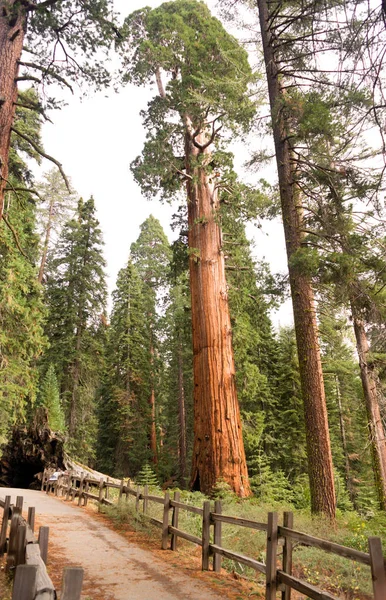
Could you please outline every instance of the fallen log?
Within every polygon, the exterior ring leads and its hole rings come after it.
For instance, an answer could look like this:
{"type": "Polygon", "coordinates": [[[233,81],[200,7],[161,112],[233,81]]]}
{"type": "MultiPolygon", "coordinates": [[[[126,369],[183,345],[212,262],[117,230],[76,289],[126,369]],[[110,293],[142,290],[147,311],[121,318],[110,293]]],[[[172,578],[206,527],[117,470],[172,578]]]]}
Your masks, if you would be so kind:
{"type": "Polygon", "coordinates": [[[0,486],[9,487],[40,489],[42,474],[45,469],[62,470],[66,469],[64,449],[64,436],[49,429],[46,409],[37,409],[33,422],[28,426],[19,426],[14,428],[9,443],[4,447],[0,461],[0,486]]]}

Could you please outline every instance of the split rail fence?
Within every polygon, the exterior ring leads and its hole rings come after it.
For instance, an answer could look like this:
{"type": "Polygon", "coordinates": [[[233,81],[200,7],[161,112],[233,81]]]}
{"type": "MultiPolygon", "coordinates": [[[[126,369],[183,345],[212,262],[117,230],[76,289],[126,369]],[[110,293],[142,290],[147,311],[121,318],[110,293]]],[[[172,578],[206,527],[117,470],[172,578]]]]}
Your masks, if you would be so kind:
{"type": "Polygon", "coordinates": [[[383,555],[381,539],[377,537],[368,537],[368,553],[315,537],[293,529],[293,512],[284,512],[282,526],[278,522],[278,512],[269,512],[267,523],[262,523],[246,519],[222,514],[221,500],[216,500],[212,511],[210,501],[204,501],[202,508],[180,502],[180,493],[176,491],[172,500],[168,491],[163,497],[149,494],[147,485],[141,492],[139,486],[133,487],[129,479],[126,485],[123,479],[119,484],[104,478],[99,480],[86,476],[64,474],[56,481],[49,481],[45,472],[42,481],[42,489],[72,500],[77,498],[79,506],[87,504],[89,499],[111,506],[115,503],[109,498],[109,489],[119,489],[118,502],[124,498],[128,501],[130,496],[134,496],[136,512],[140,511],[142,501],[142,512],[147,515],[149,501],[163,505],[163,520],[148,517],[150,522],[162,530],[161,549],[168,549],[170,535],[170,549],[175,551],[177,547],[177,539],[181,538],[198,545],[202,547],[202,570],[210,570],[210,557],[213,557],[213,570],[220,573],[222,557],[241,563],[265,575],[265,600],[276,600],[279,591],[283,600],[291,600],[291,589],[297,591],[314,600],[339,600],[336,596],[294,576],[292,567],[294,542],[306,546],[314,547],[370,567],[374,600],[386,600],[386,561],[383,555]],[[266,533],[266,556],[265,563],[226,548],[222,546],[222,523],[249,528],[266,533]],[[202,533],[200,538],[178,528],[179,514],[181,510],[200,515],[202,522],[202,533]],[[281,564],[279,568],[278,547],[282,546],[281,564]]]}
{"type": "MultiPolygon", "coordinates": [[[[57,597],[55,589],[46,568],[48,553],[49,527],[41,526],[39,530],[38,538],[35,537],[35,507],[28,507],[27,521],[22,514],[24,501],[22,496],[17,496],[15,505],[11,504],[11,496],[6,496],[4,500],[0,499],[0,506],[3,510],[3,516],[0,531],[0,558],[6,554],[6,572],[15,571],[12,595],[12,600],[55,600],[57,597]]],[[[64,567],[61,600],[80,600],[83,578],[83,569],[79,567],[64,567]]]]}

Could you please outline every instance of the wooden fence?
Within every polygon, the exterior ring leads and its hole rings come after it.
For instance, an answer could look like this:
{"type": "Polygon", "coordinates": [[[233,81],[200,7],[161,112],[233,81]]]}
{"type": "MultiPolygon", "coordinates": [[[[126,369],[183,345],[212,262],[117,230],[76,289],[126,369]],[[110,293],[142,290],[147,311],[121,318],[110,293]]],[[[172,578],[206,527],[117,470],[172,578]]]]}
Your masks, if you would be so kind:
{"type": "Polygon", "coordinates": [[[210,557],[213,557],[213,570],[220,573],[222,557],[237,561],[265,575],[265,600],[276,600],[277,592],[281,592],[281,600],[290,600],[292,588],[314,600],[338,600],[336,596],[294,576],[292,568],[293,541],[303,545],[314,547],[350,560],[370,566],[374,600],[386,600],[386,561],[383,556],[382,546],[380,537],[369,537],[368,542],[369,552],[367,553],[312,536],[293,529],[293,512],[284,512],[282,526],[278,522],[278,512],[269,512],[267,523],[261,523],[251,520],[222,514],[221,500],[216,500],[212,511],[210,501],[205,501],[202,508],[197,507],[180,502],[180,493],[176,491],[172,500],[168,492],[162,497],[149,494],[147,485],[142,492],[138,486],[132,487],[130,480],[125,484],[124,479],[118,485],[103,478],[98,480],[85,476],[67,474],[60,476],[57,481],[49,481],[45,472],[42,482],[42,488],[57,495],[62,494],[68,500],[77,499],[79,506],[87,504],[88,498],[109,506],[115,503],[109,499],[109,489],[119,489],[118,501],[134,496],[136,511],[140,512],[140,502],[143,502],[142,511],[146,516],[149,501],[163,505],[163,520],[149,518],[150,522],[162,530],[161,545],[162,549],[168,549],[170,535],[170,550],[176,550],[179,537],[202,547],[202,570],[210,570],[210,557]],[[266,562],[260,562],[253,558],[233,551],[222,546],[222,523],[230,524],[266,532],[266,562]],[[195,536],[178,528],[179,514],[181,510],[200,515],[202,523],[201,536],[195,536]],[[283,548],[280,568],[278,568],[278,546],[283,548]]]}
{"type": "MultiPolygon", "coordinates": [[[[3,515],[0,533],[0,557],[6,555],[6,571],[15,571],[12,596],[12,600],[53,600],[57,598],[55,589],[46,569],[48,550],[49,527],[39,527],[38,539],[35,538],[35,507],[29,507],[27,521],[22,517],[23,503],[23,497],[18,496],[15,505],[11,505],[11,496],[6,496],[4,500],[0,499],[0,505],[3,509],[3,515]]],[[[83,569],[66,567],[64,570],[61,596],[61,600],[80,600],[83,578],[83,569]]]]}

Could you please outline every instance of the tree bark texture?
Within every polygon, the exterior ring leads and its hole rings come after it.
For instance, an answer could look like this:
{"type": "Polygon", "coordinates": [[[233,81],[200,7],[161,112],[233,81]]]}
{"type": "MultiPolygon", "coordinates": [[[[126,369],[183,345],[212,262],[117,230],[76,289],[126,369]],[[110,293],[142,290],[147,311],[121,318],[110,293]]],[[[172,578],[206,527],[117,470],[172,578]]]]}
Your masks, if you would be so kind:
{"type": "Polygon", "coordinates": [[[11,129],[13,124],[18,91],[17,86],[17,79],[20,60],[27,21],[26,14],[21,2],[9,0],[0,0],[0,221],[3,214],[5,190],[8,178],[8,167],[11,133],[11,129]]]}
{"type": "Polygon", "coordinates": [[[72,387],[70,404],[69,421],[69,430],[68,428],[70,439],[75,437],[77,422],[78,394],[79,383],[80,375],[80,357],[82,337],[82,327],[79,325],[76,332],[76,347],[75,358],[73,364],[71,368],[72,374],[72,387]]]}
{"type": "Polygon", "coordinates": [[[187,453],[186,430],[186,418],[185,395],[183,372],[182,343],[180,340],[178,350],[178,402],[179,412],[178,410],[179,418],[179,477],[184,487],[186,484],[186,459],[187,453]]]}
{"type": "Polygon", "coordinates": [[[362,385],[364,393],[369,432],[377,493],[381,510],[386,510],[386,451],[385,436],[380,411],[378,396],[377,374],[373,366],[369,360],[369,354],[370,350],[363,321],[355,305],[355,301],[352,297],[351,302],[351,306],[360,370],[362,385]]]}
{"type": "Polygon", "coordinates": [[[250,490],[242,435],[240,415],[235,382],[235,371],[224,259],[222,248],[222,237],[219,219],[219,200],[216,187],[204,166],[212,160],[205,133],[196,136],[186,120],[186,160],[188,207],[188,233],[190,280],[192,311],[194,386],[194,442],[191,487],[209,494],[219,479],[224,479],[241,498],[250,495],[250,490]],[[201,144],[202,149],[197,148],[195,142],[201,144]]]}
{"type": "Polygon", "coordinates": [[[327,413],[318,335],[314,296],[310,279],[293,266],[291,260],[295,253],[301,249],[303,240],[302,223],[303,219],[300,194],[296,184],[296,176],[289,138],[289,132],[280,106],[285,93],[279,79],[277,61],[272,44],[272,35],[270,29],[272,25],[266,0],[257,0],[260,22],[271,112],[281,200],[283,222],[286,244],[298,355],[305,415],[309,475],[311,495],[311,508],[314,513],[324,513],[334,519],[336,506],[333,469],[327,413]]]}
{"type": "Polygon", "coordinates": [[[151,345],[150,351],[151,361],[151,392],[149,397],[150,415],[149,445],[151,453],[151,457],[153,464],[158,465],[157,447],[156,424],[156,405],[154,383],[154,348],[152,343],[151,345]]]}

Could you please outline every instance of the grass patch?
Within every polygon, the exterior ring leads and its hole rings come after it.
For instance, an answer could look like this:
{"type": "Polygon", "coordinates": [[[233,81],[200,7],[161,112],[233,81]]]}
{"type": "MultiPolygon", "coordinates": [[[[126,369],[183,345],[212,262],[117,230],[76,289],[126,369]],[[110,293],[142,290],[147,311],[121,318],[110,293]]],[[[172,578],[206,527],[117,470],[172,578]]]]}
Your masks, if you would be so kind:
{"type": "Polygon", "coordinates": [[[0,562],[0,596],[1,600],[11,600],[12,594],[12,582],[9,576],[5,572],[5,564],[0,562]]]}

